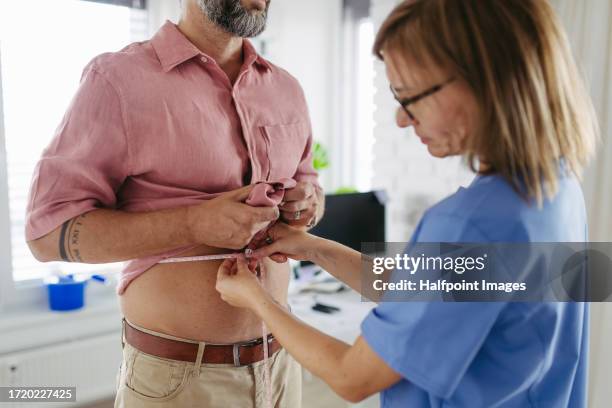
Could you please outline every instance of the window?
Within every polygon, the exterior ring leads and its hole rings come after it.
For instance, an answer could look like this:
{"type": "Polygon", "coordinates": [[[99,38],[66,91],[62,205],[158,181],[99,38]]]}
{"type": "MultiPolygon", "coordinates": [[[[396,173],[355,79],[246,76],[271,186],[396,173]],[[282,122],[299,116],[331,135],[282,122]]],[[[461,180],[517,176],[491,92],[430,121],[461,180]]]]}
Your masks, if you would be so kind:
{"type": "Polygon", "coordinates": [[[374,80],[374,58],[371,52],[374,40],[374,29],[372,20],[370,16],[370,0],[344,0],[343,33],[342,79],[341,84],[342,112],[341,133],[335,146],[336,156],[341,165],[337,173],[338,186],[361,191],[368,191],[372,189],[373,167],[374,127],[374,95],[375,91],[374,80]]]}
{"type": "MultiPolygon", "coordinates": [[[[75,0],[12,0],[1,0],[0,5],[0,44],[3,115],[9,195],[12,271],[15,282],[40,278],[55,269],[71,273],[93,271],[100,271],[101,265],[55,264],[43,264],[36,261],[30,253],[24,238],[25,210],[33,169],[43,150],[49,143],[72,97],[76,92],[83,68],[95,56],[104,52],[119,50],[131,42],[143,40],[147,35],[147,11],[98,2],[75,0]]],[[[103,270],[116,269],[117,265],[107,266],[103,270]]],[[[140,7],[145,2],[137,1],[136,7],[140,7]]]]}
{"type": "Polygon", "coordinates": [[[375,36],[373,23],[370,18],[363,18],[358,23],[356,59],[357,63],[357,80],[355,85],[357,90],[356,107],[355,105],[357,123],[356,142],[356,163],[354,167],[356,188],[361,191],[368,191],[372,189],[373,169],[374,127],[374,113],[375,109],[374,96],[375,92],[374,79],[374,62],[371,49],[373,45],[375,36]]]}

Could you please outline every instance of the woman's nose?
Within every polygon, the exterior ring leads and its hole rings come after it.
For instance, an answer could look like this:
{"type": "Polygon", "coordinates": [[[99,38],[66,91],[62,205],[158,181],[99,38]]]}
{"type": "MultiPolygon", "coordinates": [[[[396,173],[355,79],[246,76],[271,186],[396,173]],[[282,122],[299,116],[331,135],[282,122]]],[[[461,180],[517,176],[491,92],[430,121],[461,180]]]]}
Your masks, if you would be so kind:
{"type": "Polygon", "coordinates": [[[411,126],[413,126],[418,123],[415,119],[411,118],[405,110],[401,107],[397,109],[396,116],[396,121],[397,125],[401,128],[405,128],[411,126]]]}

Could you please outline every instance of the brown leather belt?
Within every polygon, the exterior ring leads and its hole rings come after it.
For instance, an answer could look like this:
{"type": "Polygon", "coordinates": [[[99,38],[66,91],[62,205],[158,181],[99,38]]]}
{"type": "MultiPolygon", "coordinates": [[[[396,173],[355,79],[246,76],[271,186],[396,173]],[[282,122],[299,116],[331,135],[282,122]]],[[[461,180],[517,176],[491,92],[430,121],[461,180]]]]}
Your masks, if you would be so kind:
{"type": "MultiPolygon", "coordinates": [[[[143,332],[131,326],[123,320],[125,341],[137,349],[145,353],[159,357],[175,360],[195,362],[197,357],[198,344],[163,338],[143,332]]],[[[206,344],[201,363],[220,364],[232,364],[236,366],[249,365],[264,359],[263,339],[260,338],[246,342],[226,345],[206,344]]],[[[272,335],[268,335],[269,355],[273,354],[282,347],[272,335]]]]}

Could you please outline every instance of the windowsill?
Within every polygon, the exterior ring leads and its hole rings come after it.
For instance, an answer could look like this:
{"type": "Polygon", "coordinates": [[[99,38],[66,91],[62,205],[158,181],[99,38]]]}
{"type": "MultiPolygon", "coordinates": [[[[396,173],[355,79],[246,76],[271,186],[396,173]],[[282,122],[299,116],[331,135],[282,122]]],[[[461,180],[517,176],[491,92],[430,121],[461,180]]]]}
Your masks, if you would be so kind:
{"type": "Polygon", "coordinates": [[[4,332],[8,330],[13,330],[37,324],[43,324],[51,322],[55,322],[60,319],[81,319],[95,316],[102,313],[119,312],[119,308],[116,298],[109,294],[104,295],[89,296],[86,300],[83,308],[71,311],[54,311],[49,309],[47,304],[34,304],[13,309],[9,308],[4,310],[0,319],[0,331],[4,332]]]}
{"type": "Polygon", "coordinates": [[[62,312],[50,310],[46,301],[16,306],[8,306],[3,309],[0,318],[0,331],[3,339],[0,345],[0,355],[22,351],[99,335],[111,332],[119,332],[121,328],[121,314],[117,297],[112,287],[92,288],[87,287],[85,298],[85,306],[78,310],[62,312]]]}

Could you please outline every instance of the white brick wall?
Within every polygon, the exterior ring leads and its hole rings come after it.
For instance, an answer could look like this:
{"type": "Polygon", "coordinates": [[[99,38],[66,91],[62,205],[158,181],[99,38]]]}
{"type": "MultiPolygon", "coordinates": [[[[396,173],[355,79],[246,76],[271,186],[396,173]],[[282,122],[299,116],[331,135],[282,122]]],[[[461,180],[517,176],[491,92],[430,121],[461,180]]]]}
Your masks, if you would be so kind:
{"type": "MultiPolygon", "coordinates": [[[[374,173],[373,188],[378,189],[385,189],[388,193],[390,200],[387,207],[387,241],[408,241],[424,210],[442,198],[456,191],[459,186],[468,184],[474,176],[458,158],[436,159],[429,155],[425,146],[420,143],[412,129],[399,129],[395,123],[395,113],[398,105],[391,95],[383,64],[377,60],[375,83],[376,87],[375,102],[376,107],[375,120],[374,173]]],[[[396,0],[373,0],[371,11],[374,22],[377,29],[396,3],[396,0]]]]}

